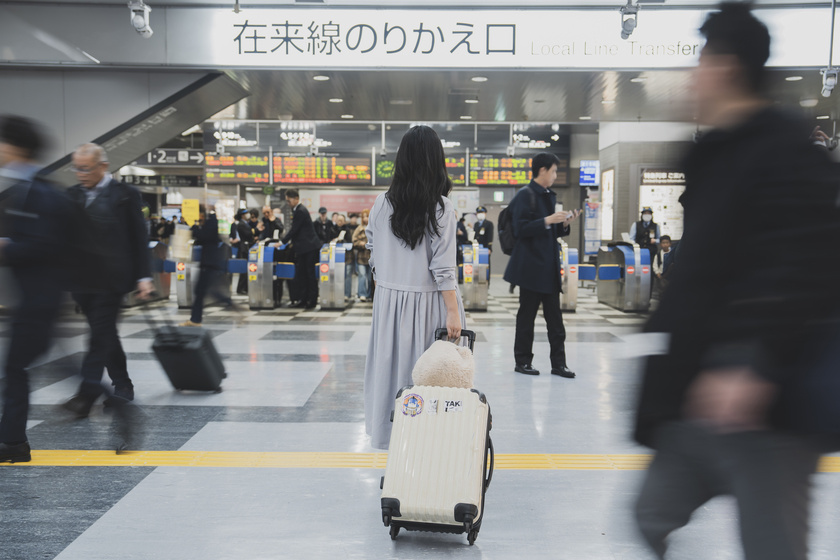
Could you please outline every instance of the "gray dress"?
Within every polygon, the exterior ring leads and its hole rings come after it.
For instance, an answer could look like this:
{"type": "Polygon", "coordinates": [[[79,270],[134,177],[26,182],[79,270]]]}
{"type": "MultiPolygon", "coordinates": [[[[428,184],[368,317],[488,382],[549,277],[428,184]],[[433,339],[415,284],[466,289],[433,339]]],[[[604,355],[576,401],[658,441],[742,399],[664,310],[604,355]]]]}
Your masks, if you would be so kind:
{"type": "Polygon", "coordinates": [[[379,449],[388,449],[391,430],[390,416],[398,390],[411,383],[411,372],[418,358],[434,341],[434,329],[446,326],[446,309],[441,291],[457,290],[462,328],[466,322],[458,285],[456,258],[456,230],[457,214],[450,200],[443,197],[444,209],[438,209],[439,235],[426,234],[413,250],[392,233],[389,221],[394,210],[384,194],[379,194],[371,211],[366,231],[371,255],[370,263],[376,283],[371,331],[365,371],[365,411],[366,431],[371,437],[372,446],[379,449]]]}

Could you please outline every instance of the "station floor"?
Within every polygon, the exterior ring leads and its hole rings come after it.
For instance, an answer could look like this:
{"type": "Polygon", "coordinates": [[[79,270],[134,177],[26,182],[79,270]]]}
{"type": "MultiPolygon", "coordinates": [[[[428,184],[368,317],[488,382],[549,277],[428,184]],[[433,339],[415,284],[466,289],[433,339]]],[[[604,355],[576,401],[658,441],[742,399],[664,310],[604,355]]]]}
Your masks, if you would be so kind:
{"type": "MultiPolygon", "coordinates": [[[[113,451],[123,436],[119,422],[99,405],[86,420],[73,420],[58,405],[73,394],[87,331],[81,316],[64,316],[53,348],[31,371],[32,406],[28,436],[34,449],[32,463],[0,466],[0,560],[225,559],[551,558],[575,560],[650,560],[631,519],[632,504],[649,455],[629,438],[638,377],[638,361],[628,357],[629,340],[645,318],[599,305],[591,290],[581,289],[577,312],[566,314],[568,363],[579,375],[573,380],[551,376],[544,322],[538,317],[534,365],[544,373],[536,378],[513,373],[512,349],[517,301],[500,278],[492,280],[489,311],[468,313],[468,326],[478,332],[476,386],[485,393],[492,408],[497,469],[486,497],[485,519],[475,545],[468,547],[465,536],[402,532],[393,542],[380,519],[379,496],[386,455],[370,447],[364,432],[363,375],[372,304],[356,303],[343,312],[284,310],[246,312],[243,320],[209,307],[205,321],[230,373],[221,394],[174,393],[150,349],[153,333],[139,309],[124,312],[120,329],[137,395],[137,412],[143,418],[130,441],[131,452],[118,455],[113,451]]],[[[742,559],[737,536],[737,514],[730,499],[720,497],[698,511],[690,526],[674,535],[672,559],[742,559]]],[[[840,457],[829,457],[814,480],[812,560],[836,560],[840,555],[840,457]]],[[[179,321],[188,317],[173,301],[155,306],[179,321]]],[[[8,325],[0,322],[0,352],[5,353],[8,325]]]]}

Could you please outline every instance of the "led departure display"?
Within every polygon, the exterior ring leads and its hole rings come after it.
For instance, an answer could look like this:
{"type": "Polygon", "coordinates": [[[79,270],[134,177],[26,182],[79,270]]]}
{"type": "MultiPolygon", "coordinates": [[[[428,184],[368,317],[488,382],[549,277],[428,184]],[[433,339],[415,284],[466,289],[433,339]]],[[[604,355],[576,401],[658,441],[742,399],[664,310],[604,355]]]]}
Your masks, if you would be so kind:
{"type": "Polygon", "coordinates": [[[371,169],[370,158],[335,157],[325,156],[296,156],[278,155],[273,157],[273,174],[275,184],[330,184],[371,186],[371,169]]]}
{"type": "MultiPolygon", "coordinates": [[[[527,185],[531,179],[531,170],[532,158],[528,156],[520,156],[514,157],[494,155],[474,155],[470,157],[469,174],[471,186],[494,185],[527,185]]],[[[568,160],[561,158],[555,185],[566,185],[568,181],[568,160]]]]}
{"type": "Polygon", "coordinates": [[[205,153],[205,175],[207,184],[233,184],[237,183],[268,184],[270,180],[269,159],[268,154],[264,153],[242,154],[237,155],[231,154],[219,155],[211,153],[205,153]]]}
{"type": "Polygon", "coordinates": [[[446,167],[453,184],[457,186],[462,185],[466,185],[466,157],[445,157],[445,163],[446,167]]]}

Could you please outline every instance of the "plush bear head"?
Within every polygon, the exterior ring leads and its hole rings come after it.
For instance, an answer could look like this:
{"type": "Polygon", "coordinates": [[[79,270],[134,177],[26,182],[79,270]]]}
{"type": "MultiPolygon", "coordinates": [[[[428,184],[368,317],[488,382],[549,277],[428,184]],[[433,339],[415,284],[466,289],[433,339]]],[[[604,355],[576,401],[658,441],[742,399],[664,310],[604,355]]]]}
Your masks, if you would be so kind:
{"type": "Polygon", "coordinates": [[[469,389],[473,387],[473,383],[475,367],[473,355],[470,349],[444,340],[438,340],[431,345],[428,350],[421,355],[412,371],[412,377],[414,385],[453,387],[469,389]]]}

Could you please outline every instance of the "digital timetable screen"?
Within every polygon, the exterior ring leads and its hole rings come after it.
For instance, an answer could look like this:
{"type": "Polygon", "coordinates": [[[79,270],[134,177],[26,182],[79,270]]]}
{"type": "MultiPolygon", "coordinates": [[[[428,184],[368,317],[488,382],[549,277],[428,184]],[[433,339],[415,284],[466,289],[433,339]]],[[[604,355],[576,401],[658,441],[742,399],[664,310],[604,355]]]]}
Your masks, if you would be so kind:
{"type": "MultiPolygon", "coordinates": [[[[471,155],[469,163],[469,185],[508,185],[526,185],[531,181],[532,175],[531,170],[532,156],[471,155]]],[[[568,160],[560,157],[555,185],[566,185],[568,181],[568,160]]]]}
{"type": "Polygon", "coordinates": [[[453,185],[466,185],[466,157],[456,157],[446,157],[445,160],[447,171],[452,181],[453,185]]]}
{"type": "Polygon", "coordinates": [[[206,183],[211,184],[250,183],[259,184],[270,184],[269,158],[267,153],[244,154],[236,155],[231,154],[221,155],[205,153],[205,171],[206,183]]]}
{"type": "Polygon", "coordinates": [[[371,186],[371,169],[370,158],[359,158],[316,156],[289,156],[279,155],[273,157],[273,175],[275,184],[327,184],[360,185],[371,186]]]}

